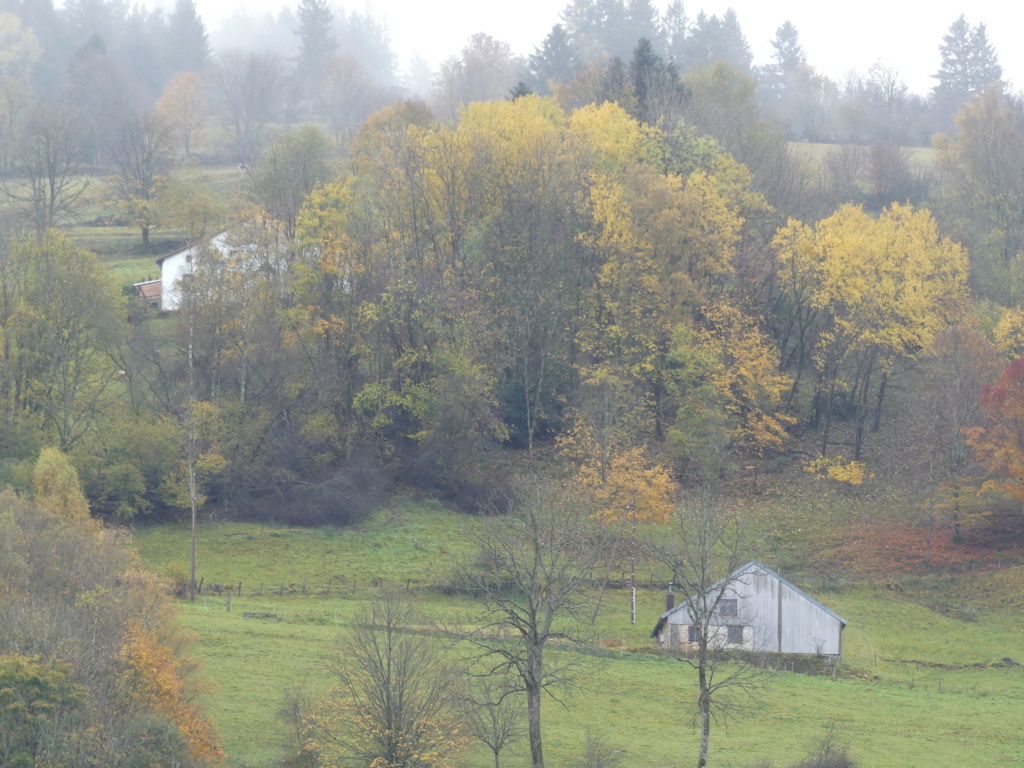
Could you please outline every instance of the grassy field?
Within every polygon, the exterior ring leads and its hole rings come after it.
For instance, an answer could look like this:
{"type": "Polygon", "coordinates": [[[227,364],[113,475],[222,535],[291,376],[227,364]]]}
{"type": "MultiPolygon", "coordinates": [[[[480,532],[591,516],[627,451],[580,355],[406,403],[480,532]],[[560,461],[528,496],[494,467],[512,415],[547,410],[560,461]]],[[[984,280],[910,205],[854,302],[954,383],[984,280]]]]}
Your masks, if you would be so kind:
{"type": "MultiPolygon", "coordinates": [[[[896,591],[882,584],[845,581],[825,592],[803,584],[850,623],[844,635],[843,674],[838,680],[783,672],[773,676],[747,717],[712,732],[712,764],[740,768],[766,759],[779,768],[797,762],[830,723],[837,727],[861,766],[949,767],[962,765],[1007,766],[1024,764],[1024,737],[1018,728],[1024,705],[1024,668],[1003,659],[1024,660],[1024,637],[1018,630],[1020,568],[1016,567],[946,578],[920,579],[896,591]],[[928,595],[954,593],[974,596],[973,622],[931,609],[928,595]]],[[[408,592],[427,613],[439,619],[465,619],[471,606],[427,587],[445,581],[455,562],[473,557],[471,535],[488,521],[453,513],[436,504],[397,501],[364,523],[349,529],[297,529],[242,523],[203,524],[199,538],[199,572],[207,584],[233,584],[230,613],[226,594],[204,593],[195,604],[181,603],[181,622],[197,635],[196,653],[217,690],[206,695],[206,705],[223,736],[230,766],[265,766],[282,756],[287,735],[276,715],[285,689],[306,680],[314,690],[325,687],[324,658],[379,580],[408,592]],[[246,610],[275,614],[276,620],[244,618],[246,610]]],[[[614,589],[607,594],[595,628],[603,648],[584,684],[561,705],[546,703],[546,748],[551,765],[565,765],[577,757],[587,729],[602,735],[611,747],[623,750],[623,767],[692,765],[698,738],[689,724],[695,682],[688,666],[655,653],[648,635],[664,604],[661,589],[642,589],[638,599],[638,624],[630,625],[628,594],[614,589]]],[[[189,551],[186,525],[141,528],[134,537],[142,559],[160,572],[180,571],[189,551]]],[[[468,768],[487,768],[490,756],[476,748],[461,761],[468,768]]],[[[512,768],[529,764],[522,748],[507,757],[512,768]]]]}

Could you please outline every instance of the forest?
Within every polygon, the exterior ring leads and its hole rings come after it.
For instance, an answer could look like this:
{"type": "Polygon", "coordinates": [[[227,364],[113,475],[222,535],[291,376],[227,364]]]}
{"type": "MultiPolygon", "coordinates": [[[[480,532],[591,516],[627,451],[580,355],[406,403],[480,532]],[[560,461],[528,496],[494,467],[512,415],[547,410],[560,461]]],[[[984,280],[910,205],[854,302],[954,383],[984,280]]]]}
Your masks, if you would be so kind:
{"type": "MultiPolygon", "coordinates": [[[[395,498],[435,499],[454,510],[482,517],[524,509],[522,473],[562,487],[559,498],[535,503],[617,526],[627,509],[643,525],[669,522],[681,496],[743,504],[797,476],[844,494],[882,495],[900,486],[928,568],[941,534],[955,543],[1019,515],[1024,490],[1024,100],[1006,85],[985,27],[960,16],[936,44],[936,87],[928,94],[911,94],[897,71],[881,62],[839,84],[815,72],[790,21],[779,25],[770,61],[756,66],[736,14],[688,16],[680,0],[661,11],[645,0],[573,0],[528,57],[481,32],[431,73],[423,62],[399,73],[384,25],[370,15],[308,0],[274,14],[239,14],[210,35],[191,0],[178,0],[169,14],[113,0],[1,0],[0,5],[0,481],[0,572],[3,578],[0,684],[46,691],[0,748],[0,765],[61,764],[55,754],[112,766],[129,759],[122,737],[201,765],[223,756],[193,700],[200,689],[166,608],[175,585],[146,572],[122,546],[122,528],[194,519],[315,527],[363,524],[395,498]],[[196,248],[177,311],[161,311],[140,301],[134,285],[158,274],[154,261],[184,247],[196,248]],[[39,611],[68,632],[95,621],[108,647],[68,657],[57,634],[18,632],[11,611],[39,611]],[[58,530],[67,530],[86,560],[61,552],[90,575],[35,573],[58,530]],[[99,723],[104,707],[122,713],[117,726],[99,723]]],[[[387,600],[359,620],[388,631],[413,621],[387,600]]],[[[671,557],[651,550],[645,556],[674,575],[671,557]]]]}

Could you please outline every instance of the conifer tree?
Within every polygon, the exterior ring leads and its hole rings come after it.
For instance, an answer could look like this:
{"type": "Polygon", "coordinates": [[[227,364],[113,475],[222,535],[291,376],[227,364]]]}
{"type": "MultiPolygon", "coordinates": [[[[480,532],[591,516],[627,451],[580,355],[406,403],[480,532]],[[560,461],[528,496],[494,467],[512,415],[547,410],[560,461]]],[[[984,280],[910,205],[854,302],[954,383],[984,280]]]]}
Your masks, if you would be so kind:
{"type": "Polygon", "coordinates": [[[169,72],[173,74],[180,72],[200,72],[207,66],[211,55],[207,31],[204,23],[198,14],[193,0],[176,0],[175,6],[168,18],[167,34],[168,38],[167,53],[167,63],[169,72]]]}
{"type": "Polygon", "coordinates": [[[933,77],[939,81],[933,90],[933,96],[936,106],[944,117],[951,115],[971,95],[979,92],[987,86],[1001,82],[1002,72],[996,52],[988,41],[986,27],[982,22],[973,28],[962,14],[951,25],[940,46],[941,63],[938,71],[933,77]]]}

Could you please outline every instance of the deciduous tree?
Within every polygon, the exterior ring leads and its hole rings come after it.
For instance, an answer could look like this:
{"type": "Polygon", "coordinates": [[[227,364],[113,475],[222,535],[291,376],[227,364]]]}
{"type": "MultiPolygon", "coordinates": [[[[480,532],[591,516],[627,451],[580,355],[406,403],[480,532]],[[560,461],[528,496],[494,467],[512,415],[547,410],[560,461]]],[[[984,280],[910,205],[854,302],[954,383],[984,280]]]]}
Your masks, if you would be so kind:
{"type": "Polygon", "coordinates": [[[687,605],[695,637],[690,644],[691,650],[671,649],[671,653],[697,672],[697,698],[692,706],[694,723],[699,723],[701,738],[697,763],[698,768],[707,765],[712,726],[746,714],[751,700],[768,681],[765,670],[753,654],[738,655],[727,652],[724,636],[716,630],[722,623],[720,607],[725,596],[734,594],[738,584],[734,572],[751,559],[753,540],[738,511],[727,510],[706,490],[683,502],[679,509],[674,540],[665,544],[660,534],[658,542],[647,544],[648,554],[671,570],[675,588],[687,605]]]}
{"type": "Polygon", "coordinates": [[[457,755],[468,745],[467,733],[460,723],[458,704],[458,671],[435,638],[423,632],[425,621],[403,598],[385,592],[356,614],[350,631],[339,638],[329,665],[333,687],[314,707],[306,726],[306,749],[314,754],[319,766],[336,766],[351,763],[398,768],[451,768],[457,755]]]}
{"type": "Polygon", "coordinates": [[[535,479],[525,480],[519,487],[509,512],[490,525],[478,540],[480,553],[477,564],[460,566],[461,579],[469,597],[481,606],[476,631],[459,635],[478,649],[479,663],[494,673],[512,676],[526,696],[532,767],[544,768],[541,710],[542,694],[554,694],[557,686],[571,682],[580,670],[582,658],[563,654],[555,664],[544,654],[552,640],[579,645],[587,640],[580,630],[589,621],[588,604],[582,589],[609,543],[609,531],[590,520],[590,508],[576,499],[568,498],[549,485],[535,479]]]}

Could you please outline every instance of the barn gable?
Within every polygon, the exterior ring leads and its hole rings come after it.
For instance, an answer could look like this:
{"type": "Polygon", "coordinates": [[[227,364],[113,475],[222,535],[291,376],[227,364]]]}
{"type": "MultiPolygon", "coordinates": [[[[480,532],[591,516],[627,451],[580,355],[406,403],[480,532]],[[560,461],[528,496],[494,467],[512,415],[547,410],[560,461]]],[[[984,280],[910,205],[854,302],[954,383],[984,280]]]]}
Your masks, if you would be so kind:
{"type": "MultiPolygon", "coordinates": [[[[711,588],[710,593],[720,598],[718,607],[709,624],[709,634],[725,647],[764,652],[823,654],[837,656],[841,654],[841,634],[847,622],[832,611],[763,564],[753,561],[740,568],[711,588]]],[[[690,602],[685,602],[662,614],[654,633],[662,647],[685,647],[691,643],[693,621],[690,614],[690,602]]]]}

